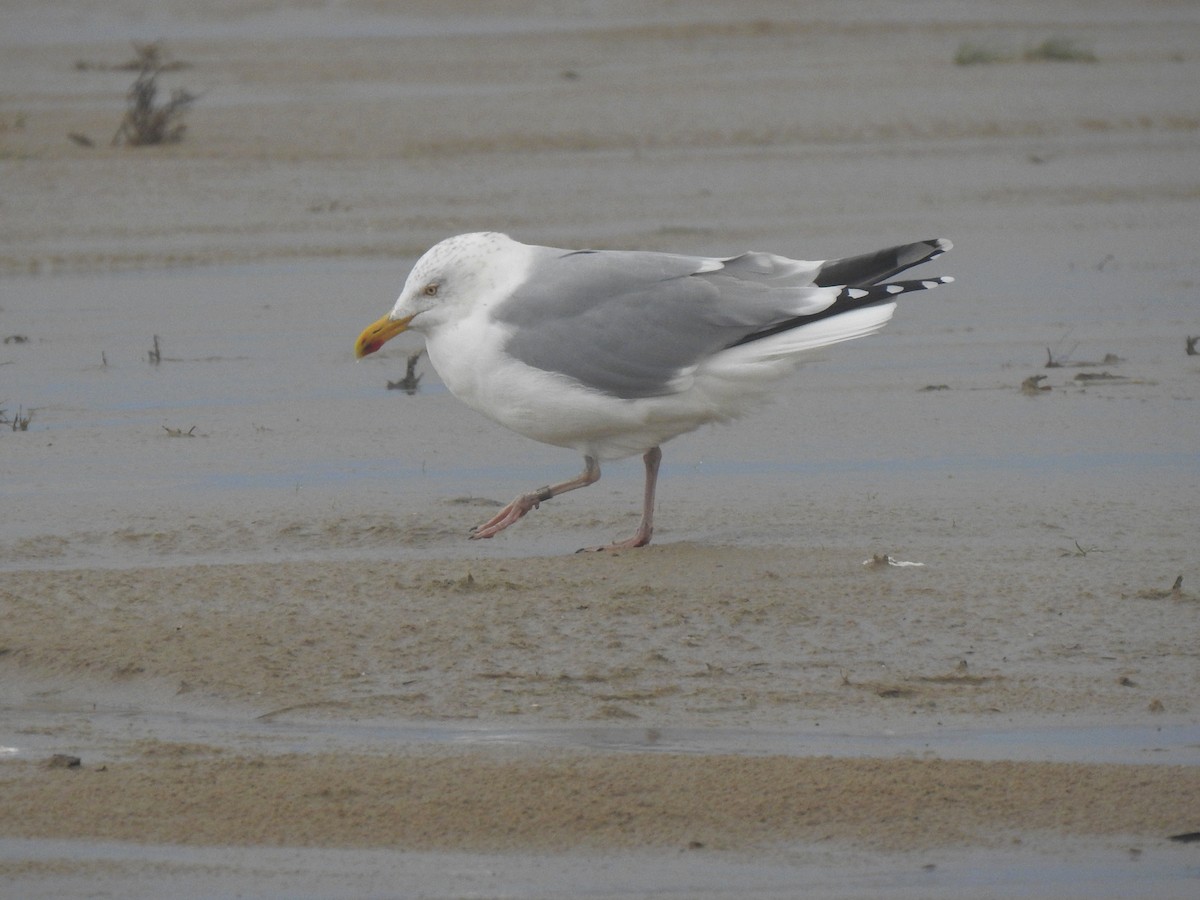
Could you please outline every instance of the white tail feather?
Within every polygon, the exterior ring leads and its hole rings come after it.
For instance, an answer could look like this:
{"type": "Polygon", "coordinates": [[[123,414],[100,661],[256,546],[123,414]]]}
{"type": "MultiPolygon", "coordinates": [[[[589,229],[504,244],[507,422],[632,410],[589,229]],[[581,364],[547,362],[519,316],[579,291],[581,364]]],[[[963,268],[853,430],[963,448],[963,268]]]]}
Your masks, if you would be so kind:
{"type": "Polygon", "coordinates": [[[880,330],[891,318],[896,308],[895,302],[864,307],[781,332],[768,337],[738,345],[722,352],[704,364],[703,368],[714,374],[734,374],[740,369],[791,360],[801,354],[834,344],[870,335],[880,330]]]}

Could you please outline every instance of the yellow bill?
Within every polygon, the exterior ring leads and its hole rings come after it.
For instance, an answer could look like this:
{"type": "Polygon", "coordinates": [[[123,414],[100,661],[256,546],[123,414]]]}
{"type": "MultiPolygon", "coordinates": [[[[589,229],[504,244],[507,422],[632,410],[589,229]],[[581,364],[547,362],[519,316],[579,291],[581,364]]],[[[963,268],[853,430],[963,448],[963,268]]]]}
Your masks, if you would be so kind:
{"type": "Polygon", "coordinates": [[[355,344],[355,355],[357,359],[378,351],[386,342],[407,329],[412,317],[408,316],[393,320],[390,315],[386,315],[362,331],[355,344]]]}

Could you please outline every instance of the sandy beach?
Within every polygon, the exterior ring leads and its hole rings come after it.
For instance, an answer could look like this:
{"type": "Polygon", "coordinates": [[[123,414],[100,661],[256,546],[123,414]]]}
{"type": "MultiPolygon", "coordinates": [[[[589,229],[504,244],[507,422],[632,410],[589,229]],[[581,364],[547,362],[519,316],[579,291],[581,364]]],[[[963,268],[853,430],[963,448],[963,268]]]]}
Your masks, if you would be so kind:
{"type": "Polygon", "coordinates": [[[1200,365],[1184,340],[1199,333],[1200,14],[1188,2],[912,3],[139,3],[6,3],[0,55],[0,896],[519,897],[1194,897],[1200,865],[1195,844],[1174,838],[1200,831],[1200,562],[1196,554],[1200,365]],[[598,485],[552,500],[491,542],[467,541],[468,530],[517,493],[577,473],[580,460],[497,428],[454,400],[422,358],[417,392],[389,389],[421,343],[403,338],[356,364],[353,338],[390,307],[415,257],[443,236],[488,228],[552,246],[654,249],[728,256],[750,248],[819,260],[944,235],[956,248],[931,266],[957,283],[904,303],[881,335],[833,348],[783,385],[769,408],[666,444],[653,546],[615,554],[574,553],[633,530],[641,497],[641,462],[610,463],[598,485]],[[156,41],[163,56],[159,101],[187,89],[183,140],[162,146],[117,146],[135,43],[156,41]]]}

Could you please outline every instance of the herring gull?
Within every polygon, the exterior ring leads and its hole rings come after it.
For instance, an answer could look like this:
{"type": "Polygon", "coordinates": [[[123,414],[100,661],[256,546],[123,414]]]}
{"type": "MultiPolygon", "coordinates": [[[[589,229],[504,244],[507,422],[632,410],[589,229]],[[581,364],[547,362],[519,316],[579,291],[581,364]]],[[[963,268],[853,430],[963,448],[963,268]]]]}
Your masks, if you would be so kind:
{"type": "Polygon", "coordinates": [[[641,454],[646,468],[642,519],[633,537],[597,549],[634,548],[650,543],[661,443],[708,423],[733,419],[767,398],[775,382],[793,371],[807,351],[874,333],[891,319],[899,295],[952,282],[949,276],[892,281],[894,275],[940,256],[953,246],[945,239],[916,242],[861,255],[825,261],[804,261],[762,252],[715,258],[642,251],[570,250],[522,244],[500,233],[472,233],[449,238],[430,248],[415,264],[393,309],[361,333],[354,350],[361,359],[407,329],[422,334],[430,361],[447,387],[458,399],[505,427],[537,441],[576,450],[584,456],[584,469],[578,477],[522,494],[470,533],[473,539],[491,538],[548,499],[598,481],[601,462],[641,454]]]}

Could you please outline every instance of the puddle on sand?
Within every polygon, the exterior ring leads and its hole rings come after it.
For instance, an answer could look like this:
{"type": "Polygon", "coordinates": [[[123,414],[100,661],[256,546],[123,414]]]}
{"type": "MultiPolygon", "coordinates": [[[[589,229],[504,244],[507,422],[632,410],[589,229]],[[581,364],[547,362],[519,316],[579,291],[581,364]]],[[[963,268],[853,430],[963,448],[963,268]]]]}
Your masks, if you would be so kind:
{"type": "Polygon", "coordinates": [[[397,896],[519,896],[531,900],[569,896],[597,898],[676,896],[711,898],[873,897],[894,900],[975,897],[1117,898],[1136,896],[1153,900],[1192,897],[1200,873],[1192,848],[1173,846],[1101,846],[1064,842],[1062,846],[985,850],[939,850],[895,856],[805,845],[789,847],[764,860],[750,860],[702,850],[620,854],[483,854],[356,849],[241,847],[191,847],[54,840],[0,839],[0,864],[14,862],[9,887],[23,895],[65,898],[95,896],[95,871],[105,871],[104,883],[124,897],[252,895],[259,898],[397,896]]]}
{"type": "Polygon", "coordinates": [[[949,759],[1000,760],[1142,764],[1154,763],[1194,765],[1200,763],[1200,726],[1105,726],[992,730],[949,729],[937,732],[856,734],[727,729],[575,727],[468,732],[461,732],[449,738],[457,743],[508,743],[633,752],[861,757],[930,756],[949,759]]]}
{"type": "MultiPolygon", "coordinates": [[[[92,897],[96,869],[103,869],[106,886],[126,897],[246,895],[264,898],[304,896],[340,897],[421,895],[621,898],[667,895],[701,898],[868,897],[935,900],[968,896],[1046,898],[1191,897],[1200,874],[1194,848],[1159,839],[1065,838],[1051,835],[1001,848],[946,848],[890,854],[822,843],[775,847],[754,856],[696,849],[609,854],[413,852],[361,849],[242,847],[213,848],[88,841],[0,839],[0,865],[15,874],[8,887],[24,896],[92,897]]],[[[22,734],[0,737],[9,757],[36,759],[63,752],[84,757],[88,766],[125,756],[140,740],[214,745],[233,752],[336,753],[456,750],[506,747],[527,750],[546,748],[607,753],[660,753],[866,757],[933,756],[943,758],[1200,765],[1200,725],[1040,727],[900,733],[820,733],[818,729],[786,730],[605,726],[513,727],[389,721],[368,722],[238,717],[131,709],[21,711],[22,734]],[[55,728],[35,726],[62,721],[64,712],[87,720],[74,744],[55,728]]]]}
{"type": "Polygon", "coordinates": [[[98,708],[90,704],[88,709],[10,709],[23,723],[22,734],[0,739],[4,757],[33,759],[64,752],[87,757],[93,763],[125,756],[130,745],[142,740],[209,745],[239,752],[291,753],[392,752],[401,749],[516,747],[602,752],[861,757],[887,758],[909,756],[955,759],[1138,764],[1200,765],[1200,724],[1033,726],[998,729],[948,728],[935,731],[841,731],[813,726],[800,729],[723,728],[584,725],[510,727],[493,724],[462,724],[306,718],[295,712],[268,713],[258,718],[116,707],[98,708]],[[64,713],[84,717],[86,728],[74,742],[52,725],[61,724],[64,713]]]}

